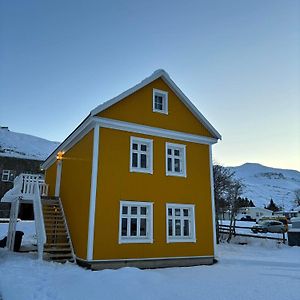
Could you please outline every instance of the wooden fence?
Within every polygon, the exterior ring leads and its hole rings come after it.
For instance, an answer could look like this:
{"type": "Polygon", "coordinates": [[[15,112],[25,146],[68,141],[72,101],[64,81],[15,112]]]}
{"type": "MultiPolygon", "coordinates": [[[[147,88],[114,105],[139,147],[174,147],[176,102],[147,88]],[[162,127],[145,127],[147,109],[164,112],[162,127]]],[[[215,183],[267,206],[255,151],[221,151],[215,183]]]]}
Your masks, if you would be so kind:
{"type": "Polygon", "coordinates": [[[219,234],[230,234],[231,231],[232,235],[233,236],[237,236],[250,237],[254,238],[263,239],[276,240],[280,242],[286,243],[287,240],[285,236],[285,233],[282,234],[282,238],[280,237],[273,237],[264,235],[256,234],[240,233],[235,230],[238,229],[249,229],[249,230],[253,227],[243,226],[234,226],[219,224],[219,234]]]}

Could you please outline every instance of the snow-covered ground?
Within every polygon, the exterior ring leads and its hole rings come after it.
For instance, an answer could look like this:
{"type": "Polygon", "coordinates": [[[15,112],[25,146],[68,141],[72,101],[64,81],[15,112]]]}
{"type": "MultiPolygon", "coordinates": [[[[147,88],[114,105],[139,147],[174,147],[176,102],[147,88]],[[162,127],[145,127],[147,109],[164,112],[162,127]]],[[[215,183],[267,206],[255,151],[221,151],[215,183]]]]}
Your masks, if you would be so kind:
{"type": "Polygon", "coordinates": [[[231,170],[235,172],[235,176],[243,181],[245,185],[245,189],[242,197],[247,197],[252,200],[256,206],[261,207],[268,204],[271,198],[273,199],[278,206],[282,206],[286,210],[291,209],[296,205],[292,203],[295,199],[295,190],[300,189],[300,172],[295,170],[281,169],[268,167],[255,163],[247,163],[236,167],[230,167],[231,170]]]}
{"type": "MultiPolygon", "coordinates": [[[[232,299],[280,300],[284,299],[295,300],[300,300],[300,247],[289,247],[285,245],[278,245],[274,242],[261,240],[250,245],[222,244],[218,246],[219,263],[211,266],[204,266],[148,270],[141,270],[134,268],[124,268],[117,270],[92,271],[84,269],[72,264],[63,265],[50,262],[38,261],[35,254],[11,253],[0,248],[0,294],[4,300],[60,300],[137,299],[207,299],[211,300],[232,299]]],[[[25,231],[24,239],[26,244],[33,240],[34,230],[34,222],[20,222],[17,229],[25,231]]],[[[0,238],[6,234],[7,224],[0,224],[0,238]]]]}
{"type": "Polygon", "coordinates": [[[55,142],[44,139],[30,135],[21,133],[14,132],[4,128],[0,128],[0,156],[12,157],[28,159],[39,160],[45,160],[50,154],[60,144],[57,142],[55,142]]]}

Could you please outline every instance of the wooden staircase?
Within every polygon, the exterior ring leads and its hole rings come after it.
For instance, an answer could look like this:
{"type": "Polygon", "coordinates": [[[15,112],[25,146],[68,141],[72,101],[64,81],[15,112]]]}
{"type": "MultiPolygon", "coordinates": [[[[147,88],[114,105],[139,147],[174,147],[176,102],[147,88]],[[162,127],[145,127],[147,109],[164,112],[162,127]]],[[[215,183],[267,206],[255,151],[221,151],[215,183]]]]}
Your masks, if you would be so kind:
{"type": "Polygon", "coordinates": [[[43,260],[49,260],[64,263],[68,261],[73,262],[75,261],[74,256],[73,249],[65,218],[63,208],[60,199],[57,197],[42,197],[41,201],[44,219],[44,222],[47,239],[44,249],[43,260]]]}

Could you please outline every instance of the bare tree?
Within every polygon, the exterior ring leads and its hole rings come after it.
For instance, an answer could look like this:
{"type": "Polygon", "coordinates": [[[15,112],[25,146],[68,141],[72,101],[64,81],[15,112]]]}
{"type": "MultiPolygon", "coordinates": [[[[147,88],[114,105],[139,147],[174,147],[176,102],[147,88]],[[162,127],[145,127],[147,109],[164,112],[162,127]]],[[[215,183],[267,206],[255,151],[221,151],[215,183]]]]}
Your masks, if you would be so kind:
{"type": "Polygon", "coordinates": [[[241,180],[236,179],[232,179],[230,187],[228,194],[228,198],[227,199],[229,204],[230,220],[229,235],[227,241],[228,242],[230,242],[232,235],[235,230],[236,217],[238,210],[241,207],[242,203],[238,200],[241,195],[243,191],[244,186],[241,180]]]}
{"type": "Polygon", "coordinates": [[[217,242],[219,242],[219,223],[218,221],[220,214],[224,213],[224,211],[229,211],[231,216],[233,219],[236,214],[237,198],[241,195],[242,191],[242,184],[239,180],[235,179],[234,175],[235,173],[231,170],[220,165],[216,164],[213,167],[214,182],[214,186],[215,208],[216,212],[215,217],[217,242]]]}

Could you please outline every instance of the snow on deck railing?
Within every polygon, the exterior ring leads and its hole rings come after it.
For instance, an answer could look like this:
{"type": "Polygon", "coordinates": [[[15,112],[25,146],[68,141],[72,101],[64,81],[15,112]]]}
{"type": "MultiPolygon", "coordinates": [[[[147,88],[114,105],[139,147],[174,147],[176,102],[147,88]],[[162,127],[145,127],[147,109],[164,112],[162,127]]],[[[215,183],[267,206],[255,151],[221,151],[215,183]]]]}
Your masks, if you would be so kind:
{"type": "Polygon", "coordinates": [[[41,199],[40,195],[39,182],[35,180],[35,185],[33,191],[34,191],[33,196],[34,194],[33,202],[34,216],[35,220],[36,232],[37,239],[38,257],[39,259],[43,259],[43,255],[44,245],[46,242],[46,234],[43,215],[41,199]]]}
{"type": "Polygon", "coordinates": [[[38,182],[38,186],[39,192],[41,196],[47,196],[48,194],[48,185],[45,183],[43,175],[37,174],[25,174],[23,173],[21,174],[15,178],[13,188],[8,191],[3,197],[1,200],[3,202],[11,202],[15,200],[17,198],[24,200],[33,200],[35,189],[35,183],[38,182]]]}

